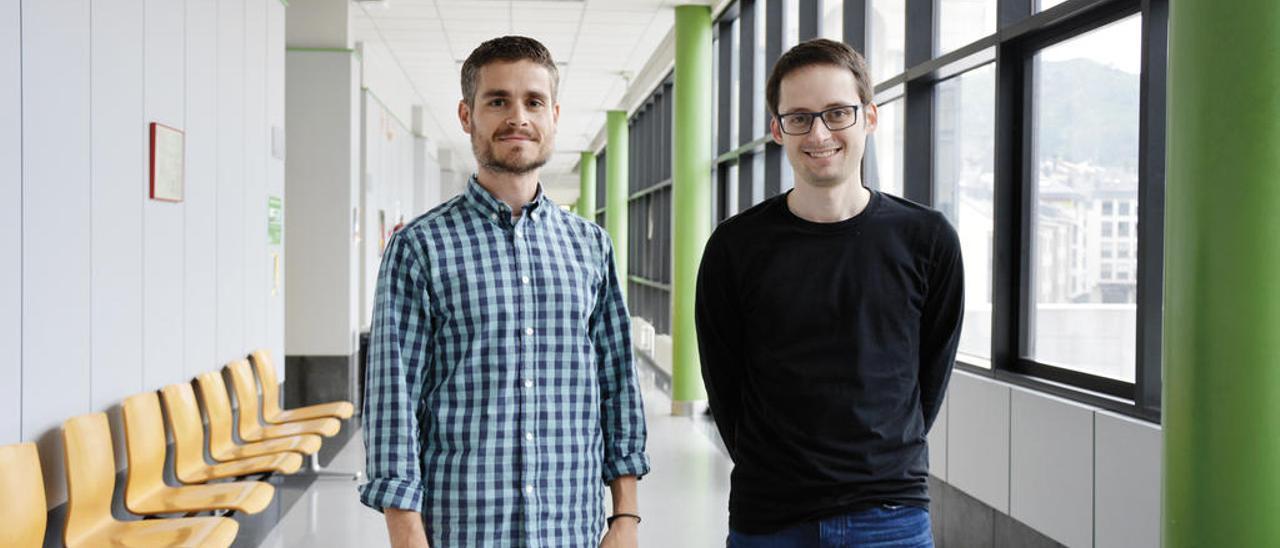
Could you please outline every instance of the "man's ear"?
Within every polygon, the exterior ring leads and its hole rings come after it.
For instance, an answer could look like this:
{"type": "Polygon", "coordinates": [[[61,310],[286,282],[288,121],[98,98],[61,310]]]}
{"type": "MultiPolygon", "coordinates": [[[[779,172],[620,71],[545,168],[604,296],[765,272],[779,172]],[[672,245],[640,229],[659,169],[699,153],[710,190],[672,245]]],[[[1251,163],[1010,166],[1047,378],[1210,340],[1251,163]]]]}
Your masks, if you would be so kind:
{"type": "Polygon", "coordinates": [[[460,100],[458,106],[458,117],[464,132],[468,134],[472,134],[472,129],[471,110],[468,106],[465,100],[460,100]]]}
{"type": "Polygon", "coordinates": [[[865,111],[864,116],[865,133],[870,134],[876,130],[878,121],[878,110],[877,105],[872,102],[870,102],[863,106],[865,111]]]}
{"type": "Polygon", "coordinates": [[[553,120],[557,125],[560,114],[561,106],[557,101],[553,105],[553,120]]]}
{"type": "Polygon", "coordinates": [[[783,139],[777,117],[771,115],[770,120],[770,130],[771,136],[774,142],[779,145],[783,144],[783,139]]]}

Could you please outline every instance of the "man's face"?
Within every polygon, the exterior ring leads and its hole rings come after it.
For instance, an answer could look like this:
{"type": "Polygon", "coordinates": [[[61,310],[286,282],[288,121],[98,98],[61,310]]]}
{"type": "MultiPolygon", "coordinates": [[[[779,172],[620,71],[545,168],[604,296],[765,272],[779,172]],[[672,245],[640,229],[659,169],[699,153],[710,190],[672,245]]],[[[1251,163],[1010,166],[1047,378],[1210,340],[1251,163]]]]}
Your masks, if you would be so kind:
{"type": "Polygon", "coordinates": [[[783,134],[777,116],[771,120],[770,127],[774,141],[783,146],[798,182],[820,187],[832,187],[846,182],[859,173],[867,136],[874,131],[877,113],[874,104],[863,105],[858,93],[856,80],[851,71],[842,67],[824,64],[806,66],[789,73],[779,84],[778,113],[782,115],[795,112],[819,112],[839,106],[858,105],[855,124],[842,130],[830,131],[819,117],[815,116],[810,131],[802,135],[783,134]]]}
{"type": "Polygon", "coordinates": [[[496,173],[524,174],[538,169],[549,160],[553,147],[560,106],[554,102],[552,77],[544,67],[531,61],[522,60],[513,62],[496,62],[485,65],[479,70],[473,106],[468,106],[464,100],[459,105],[459,118],[465,132],[470,135],[473,151],[480,166],[496,173]]]}

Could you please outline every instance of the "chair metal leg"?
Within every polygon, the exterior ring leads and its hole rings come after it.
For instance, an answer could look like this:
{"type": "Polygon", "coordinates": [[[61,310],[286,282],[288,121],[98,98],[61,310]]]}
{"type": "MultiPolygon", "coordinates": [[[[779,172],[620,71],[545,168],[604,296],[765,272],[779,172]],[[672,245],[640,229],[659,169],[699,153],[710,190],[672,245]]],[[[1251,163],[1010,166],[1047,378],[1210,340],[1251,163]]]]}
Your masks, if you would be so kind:
{"type": "Polygon", "coordinates": [[[319,463],[319,456],[317,452],[316,454],[305,457],[308,461],[307,470],[301,474],[315,477],[318,479],[324,478],[347,479],[358,482],[364,478],[362,471],[351,471],[333,470],[323,467],[319,463]]]}

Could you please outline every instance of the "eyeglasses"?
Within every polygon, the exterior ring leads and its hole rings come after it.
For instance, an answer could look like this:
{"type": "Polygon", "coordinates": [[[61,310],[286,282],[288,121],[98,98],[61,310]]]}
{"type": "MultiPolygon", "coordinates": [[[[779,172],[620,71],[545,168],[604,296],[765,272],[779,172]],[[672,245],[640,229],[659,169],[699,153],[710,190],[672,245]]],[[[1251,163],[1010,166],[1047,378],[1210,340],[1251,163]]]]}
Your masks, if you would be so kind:
{"type": "Polygon", "coordinates": [[[778,116],[780,126],[783,133],[790,135],[804,135],[811,131],[815,118],[820,118],[826,128],[830,131],[839,131],[853,126],[857,120],[858,104],[834,107],[820,112],[794,112],[778,116]]]}

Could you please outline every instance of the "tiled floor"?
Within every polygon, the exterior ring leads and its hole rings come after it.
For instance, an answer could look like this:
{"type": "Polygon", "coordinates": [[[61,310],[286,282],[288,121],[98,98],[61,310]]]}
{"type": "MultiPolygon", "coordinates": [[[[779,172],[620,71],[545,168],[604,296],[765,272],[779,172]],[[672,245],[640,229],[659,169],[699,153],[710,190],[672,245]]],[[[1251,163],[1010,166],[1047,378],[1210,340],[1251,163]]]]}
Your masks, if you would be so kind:
{"type": "MultiPolygon", "coordinates": [[[[640,482],[640,505],[644,521],[641,527],[641,546],[647,548],[702,548],[723,546],[727,530],[727,505],[731,462],[714,440],[713,427],[707,418],[690,419],[669,416],[670,402],[664,393],[654,387],[652,375],[646,372],[642,375],[649,435],[647,445],[652,472],[640,482]]],[[[354,482],[335,479],[320,479],[311,483],[265,538],[261,546],[272,548],[295,547],[374,547],[388,545],[387,534],[382,515],[363,506],[358,501],[354,482]]],[[[337,469],[359,469],[364,465],[363,445],[357,434],[327,466],[337,469]]]]}

